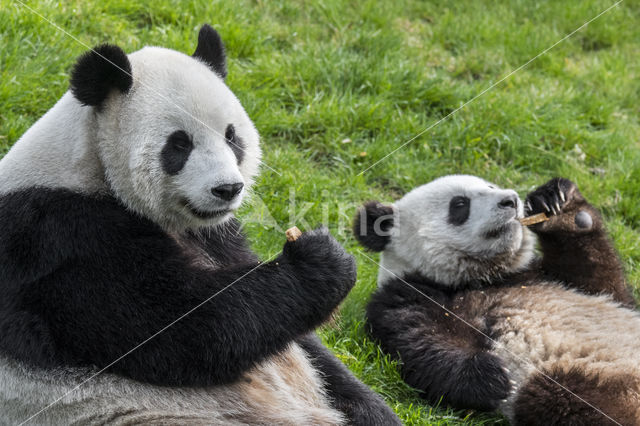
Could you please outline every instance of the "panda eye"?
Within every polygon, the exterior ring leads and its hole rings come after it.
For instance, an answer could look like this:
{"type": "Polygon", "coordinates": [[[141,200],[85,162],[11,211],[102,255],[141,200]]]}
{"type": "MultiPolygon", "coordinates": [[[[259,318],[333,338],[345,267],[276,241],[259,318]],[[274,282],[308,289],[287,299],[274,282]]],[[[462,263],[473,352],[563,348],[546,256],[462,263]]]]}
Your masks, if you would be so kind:
{"type": "Polygon", "coordinates": [[[459,226],[465,223],[469,217],[470,211],[470,198],[463,196],[455,196],[450,200],[449,207],[449,213],[448,222],[453,225],[459,226]]]}
{"type": "Polygon", "coordinates": [[[191,139],[187,133],[181,130],[180,130],[171,134],[168,139],[170,144],[173,149],[180,151],[189,151],[193,148],[193,144],[191,139]]]}
{"type": "Polygon", "coordinates": [[[244,157],[244,144],[242,139],[236,135],[235,128],[232,123],[228,125],[225,131],[225,138],[228,145],[231,149],[236,157],[238,164],[240,164],[244,157]]]}
{"type": "Polygon", "coordinates": [[[452,207],[457,208],[464,208],[468,203],[468,198],[464,197],[456,197],[452,200],[451,205],[452,207]]]}
{"type": "Polygon", "coordinates": [[[186,163],[193,149],[193,145],[191,137],[185,132],[181,130],[178,130],[169,135],[165,144],[160,154],[160,158],[163,169],[168,175],[175,175],[179,173],[186,163]]]}
{"type": "Polygon", "coordinates": [[[226,142],[235,143],[236,136],[235,133],[235,129],[233,125],[231,124],[229,124],[226,129],[225,134],[225,139],[228,141],[226,142]]]}

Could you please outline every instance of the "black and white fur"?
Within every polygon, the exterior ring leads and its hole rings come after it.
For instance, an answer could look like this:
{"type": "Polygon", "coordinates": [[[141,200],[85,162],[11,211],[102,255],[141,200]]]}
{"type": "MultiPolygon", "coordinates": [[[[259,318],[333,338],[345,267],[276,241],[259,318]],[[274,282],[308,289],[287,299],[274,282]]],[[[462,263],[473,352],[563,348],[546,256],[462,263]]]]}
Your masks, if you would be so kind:
{"type": "Polygon", "coordinates": [[[586,201],[571,180],[554,178],[528,195],[524,204],[514,191],[502,189],[479,178],[459,175],[443,177],[417,188],[392,205],[369,201],[360,209],[353,229],[363,246],[382,252],[378,286],[367,308],[368,326],[385,350],[401,359],[404,379],[432,402],[440,401],[455,407],[502,411],[514,424],[565,425],[640,424],[640,315],[633,309],[634,303],[615,250],[606,233],[600,213],[586,201]],[[525,229],[518,221],[524,214],[547,213],[551,220],[525,229]],[[540,259],[534,255],[536,235],[542,252],[540,259]]]}
{"type": "Polygon", "coordinates": [[[355,262],[324,229],[306,233],[297,242],[287,243],[275,261],[260,265],[233,216],[252,183],[260,162],[259,135],[235,95],[225,86],[226,66],[224,49],[217,33],[207,25],[202,27],[194,57],[159,47],[148,47],[127,56],[118,46],[102,45],[80,57],[73,70],[70,91],[17,141],[0,165],[0,424],[21,423],[62,396],[61,400],[31,419],[32,424],[150,423],[245,424],[389,424],[398,420],[378,396],[359,382],[316,338],[312,331],[327,318],[355,284],[355,262]],[[117,360],[108,370],[75,389],[77,385],[117,360]]]}

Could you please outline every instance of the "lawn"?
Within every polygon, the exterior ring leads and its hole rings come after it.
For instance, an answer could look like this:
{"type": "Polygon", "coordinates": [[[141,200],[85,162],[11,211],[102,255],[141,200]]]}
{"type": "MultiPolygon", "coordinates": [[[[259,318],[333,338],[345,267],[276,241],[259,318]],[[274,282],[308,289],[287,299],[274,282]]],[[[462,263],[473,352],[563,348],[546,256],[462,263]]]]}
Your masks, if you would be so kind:
{"type": "Polygon", "coordinates": [[[78,39],[71,38],[22,5],[11,0],[0,0],[0,156],[67,90],[70,67],[87,46],[110,41],[131,52],[145,45],[158,45],[192,53],[199,26],[207,21],[220,31],[230,56],[228,84],[238,95],[262,135],[265,164],[250,201],[240,213],[255,249],[265,258],[281,250],[284,229],[294,224],[307,229],[324,222],[358,260],[359,280],[343,305],[338,321],[320,331],[325,341],[351,370],[384,397],[406,424],[493,424],[502,420],[498,417],[429,406],[400,379],[396,366],[366,335],[363,324],[365,303],[375,286],[377,266],[361,254],[349,228],[357,203],[370,199],[393,201],[410,189],[443,174],[473,173],[524,194],[557,174],[575,180],[587,198],[601,208],[636,292],[640,296],[640,37],[640,3],[626,0],[459,110],[467,102],[613,4],[615,0],[526,1],[461,0],[457,2],[400,0],[391,2],[334,0],[316,1],[198,1],[186,3],[171,0],[141,1],[30,1],[28,6],[78,39]],[[387,154],[428,128],[424,133],[385,159],[387,154]]]}

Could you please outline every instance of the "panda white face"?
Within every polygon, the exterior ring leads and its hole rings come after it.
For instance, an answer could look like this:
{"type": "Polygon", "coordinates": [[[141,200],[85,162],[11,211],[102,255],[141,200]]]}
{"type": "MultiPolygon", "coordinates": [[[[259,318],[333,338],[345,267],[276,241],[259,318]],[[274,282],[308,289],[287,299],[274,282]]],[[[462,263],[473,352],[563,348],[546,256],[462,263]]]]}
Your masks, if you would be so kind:
{"type": "Polygon", "coordinates": [[[132,68],[133,84],[126,94],[113,93],[96,112],[98,148],[108,182],[118,197],[134,210],[171,230],[212,226],[226,221],[240,205],[258,170],[260,158],[259,135],[238,100],[219,77],[205,63],[176,51],[154,47],[147,47],[128,56],[132,68]]]}
{"type": "Polygon", "coordinates": [[[409,273],[419,273],[442,284],[454,286],[474,280],[489,280],[503,273],[515,271],[529,263],[533,255],[533,240],[529,231],[517,219],[523,217],[523,204],[515,191],[502,189],[477,177],[461,175],[454,175],[440,178],[412,190],[393,206],[393,224],[383,251],[379,282],[409,273]]]}
{"type": "Polygon", "coordinates": [[[206,23],[199,32],[197,48],[192,56],[159,47],[147,47],[129,55],[116,45],[100,45],[79,57],[71,74],[70,91],[20,138],[0,163],[0,193],[33,187],[46,188],[64,188],[86,194],[114,195],[130,209],[172,232],[217,225],[227,220],[240,205],[257,174],[261,156],[258,133],[238,100],[225,84],[226,60],[223,44],[217,32],[206,23]]]}
{"type": "Polygon", "coordinates": [[[417,238],[416,243],[422,245],[443,245],[465,255],[480,258],[491,258],[504,253],[514,252],[520,247],[524,230],[517,219],[523,216],[523,205],[515,191],[501,189],[475,176],[447,176],[412,190],[396,203],[399,215],[398,221],[401,227],[396,228],[399,239],[406,241],[411,238],[417,238]]]}

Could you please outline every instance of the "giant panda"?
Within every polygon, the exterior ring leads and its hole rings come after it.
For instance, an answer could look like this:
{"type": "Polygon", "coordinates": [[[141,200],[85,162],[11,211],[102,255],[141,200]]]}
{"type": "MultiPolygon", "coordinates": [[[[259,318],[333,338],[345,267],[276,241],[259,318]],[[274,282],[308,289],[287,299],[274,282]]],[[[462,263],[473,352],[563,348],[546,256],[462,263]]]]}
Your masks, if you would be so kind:
{"type": "Polygon", "coordinates": [[[272,261],[260,264],[233,215],[250,188],[260,163],[259,135],[240,103],[225,84],[226,66],[224,47],[217,32],[207,25],[201,28],[193,56],[158,47],[146,47],[128,56],[115,45],[101,45],[81,56],[71,71],[70,90],[14,144],[0,165],[0,424],[318,424],[398,424],[397,418],[379,397],[356,379],[320,342],[312,331],[326,319],[354,285],[356,272],[353,259],[323,228],[286,243],[281,254],[272,261]]]}
{"type": "Polygon", "coordinates": [[[399,358],[404,379],[433,403],[441,402],[459,408],[502,411],[513,424],[534,425],[640,425],[640,321],[618,257],[605,230],[600,212],[587,202],[574,183],[561,177],[552,179],[529,194],[523,203],[514,190],[502,189],[476,176],[457,175],[442,177],[411,191],[391,206],[374,201],[363,204],[355,218],[354,232],[364,247],[382,252],[377,287],[367,307],[367,328],[387,352],[399,358]],[[544,212],[550,220],[525,228],[518,218],[544,212]],[[542,254],[540,258],[534,250],[536,239],[542,254]]]}

